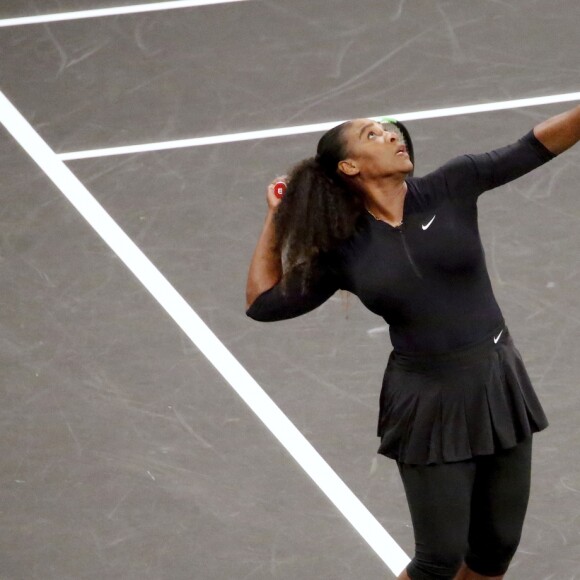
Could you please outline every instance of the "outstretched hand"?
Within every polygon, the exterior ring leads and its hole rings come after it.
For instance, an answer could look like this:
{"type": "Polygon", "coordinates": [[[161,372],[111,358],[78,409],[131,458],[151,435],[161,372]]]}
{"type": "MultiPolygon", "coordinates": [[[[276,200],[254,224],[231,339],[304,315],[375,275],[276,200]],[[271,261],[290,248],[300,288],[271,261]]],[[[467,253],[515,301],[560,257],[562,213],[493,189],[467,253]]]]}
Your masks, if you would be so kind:
{"type": "Polygon", "coordinates": [[[563,152],[580,141],[580,104],[576,107],[564,113],[552,117],[534,127],[534,133],[536,137],[548,150],[557,155],[563,152]]]}

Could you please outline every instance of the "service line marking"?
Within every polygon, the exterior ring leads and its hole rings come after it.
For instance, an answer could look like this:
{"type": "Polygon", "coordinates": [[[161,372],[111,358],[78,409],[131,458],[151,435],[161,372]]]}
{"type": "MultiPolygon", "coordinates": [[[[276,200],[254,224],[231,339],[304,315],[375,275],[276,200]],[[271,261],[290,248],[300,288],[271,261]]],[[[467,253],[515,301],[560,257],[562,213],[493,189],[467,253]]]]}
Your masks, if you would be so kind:
{"type": "Polygon", "coordinates": [[[409,562],[409,558],[401,548],[253,378],[222,343],[169,282],[112,218],[6,97],[0,91],[0,121],[14,138],[137,278],[153,296],[197,347],[306,472],[395,575],[399,575],[409,562]]]}
{"type": "Polygon", "coordinates": [[[0,27],[9,27],[85,19],[121,15],[178,9],[218,4],[249,1],[250,0],[172,0],[172,1],[117,7],[74,11],[33,16],[16,17],[3,19],[0,20],[0,27]]]}
{"type": "MultiPolygon", "coordinates": [[[[61,161],[68,161],[109,156],[123,155],[227,143],[287,136],[326,131],[344,121],[333,121],[321,123],[237,133],[160,142],[114,147],[63,153],[57,155],[61,161]]],[[[370,117],[377,120],[385,116],[393,117],[401,121],[419,120],[503,110],[567,102],[580,100],[580,92],[529,98],[497,102],[403,113],[395,113],[370,117]]]]}

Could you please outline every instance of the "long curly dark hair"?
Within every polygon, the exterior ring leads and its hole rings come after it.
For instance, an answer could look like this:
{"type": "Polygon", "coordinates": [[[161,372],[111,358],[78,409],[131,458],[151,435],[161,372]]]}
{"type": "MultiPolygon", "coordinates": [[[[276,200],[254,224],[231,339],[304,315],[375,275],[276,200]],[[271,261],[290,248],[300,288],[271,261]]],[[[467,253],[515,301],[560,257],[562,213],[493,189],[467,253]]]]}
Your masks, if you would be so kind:
{"type": "Polygon", "coordinates": [[[338,243],[352,235],[356,229],[357,222],[364,209],[364,204],[360,195],[353,188],[348,186],[338,172],[338,162],[348,157],[343,135],[350,122],[346,122],[331,129],[322,136],[318,143],[316,156],[304,160],[294,166],[290,172],[286,192],[275,213],[276,248],[283,257],[283,289],[290,274],[297,276],[304,289],[312,277],[317,258],[322,254],[336,247],[338,243]]]}

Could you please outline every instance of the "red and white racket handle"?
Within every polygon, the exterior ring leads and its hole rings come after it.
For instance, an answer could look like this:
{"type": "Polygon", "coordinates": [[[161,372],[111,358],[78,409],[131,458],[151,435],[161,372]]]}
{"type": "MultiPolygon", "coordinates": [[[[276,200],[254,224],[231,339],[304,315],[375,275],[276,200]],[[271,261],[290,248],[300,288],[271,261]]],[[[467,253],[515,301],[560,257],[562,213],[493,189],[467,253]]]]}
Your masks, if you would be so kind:
{"type": "Polygon", "coordinates": [[[286,183],[282,181],[279,181],[274,184],[274,194],[275,194],[277,198],[281,198],[285,195],[287,188],[287,187],[286,183]]]}

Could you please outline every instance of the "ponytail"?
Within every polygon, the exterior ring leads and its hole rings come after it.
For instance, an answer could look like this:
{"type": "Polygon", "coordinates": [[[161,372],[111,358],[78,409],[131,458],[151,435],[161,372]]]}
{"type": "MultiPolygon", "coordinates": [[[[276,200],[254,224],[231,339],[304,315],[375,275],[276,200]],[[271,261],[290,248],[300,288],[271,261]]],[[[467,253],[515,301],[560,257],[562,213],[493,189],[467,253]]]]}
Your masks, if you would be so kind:
{"type": "Polygon", "coordinates": [[[314,272],[316,260],[320,254],[328,252],[337,246],[340,241],[345,239],[354,233],[358,218],[365,209],[360,196],[353,190],[348,188],[337,173],[338,162],[346,157],[342,134],[347,122],[327,132],[320,140],[316,157],[305,159],[294,167],[290,173],[286,192],[275,213],[276,247],[283,257],[283,282],[287,280],[289,275],[298,275],[303,289],[308,284],[314,272]]]}

